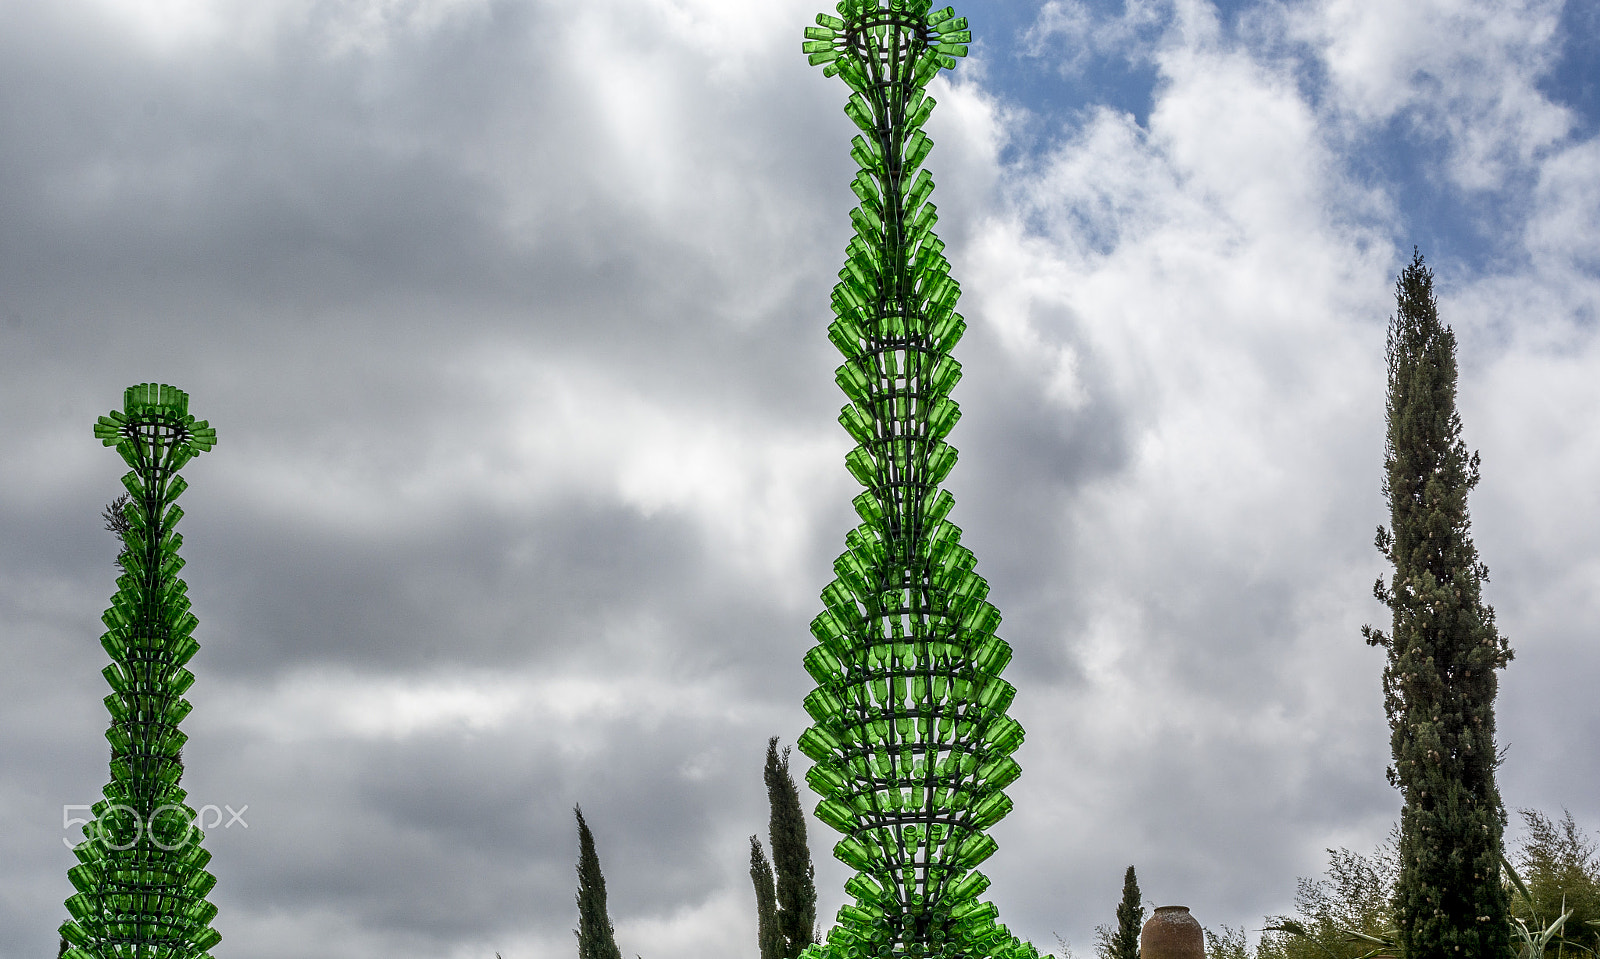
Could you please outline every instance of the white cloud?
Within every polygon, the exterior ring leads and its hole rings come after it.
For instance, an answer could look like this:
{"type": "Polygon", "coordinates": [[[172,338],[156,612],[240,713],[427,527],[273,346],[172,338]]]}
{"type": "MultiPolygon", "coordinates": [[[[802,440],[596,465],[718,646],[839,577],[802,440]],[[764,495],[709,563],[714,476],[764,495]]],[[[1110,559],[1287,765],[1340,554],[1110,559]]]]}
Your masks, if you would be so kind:
{"type": "Polygon", "coordinates": [[[752,708],[726,681],[713,676],[698,683],[660,674],[664,664],[636,662],[634,668],[605,675],[447,671],[442,675],[368,675],[322,669],[305,670],[283,676],[268,687],[238,686],[207,694],[230,704],[222,726],[234,726],[273,743],[293,743],[318,740],[403,740],[419,736],[501,734],[514,727],[537,735],[542,743],[590,754],[599,742],[584,729],[619,724],[654,725],[668,717],[706,722],[744,723],[752,708]]]}
{"type": "Polygon", "coordinates": [[[1539,167],[1539,180],[1535,195],[1536,207],[1529,219],[1526,246],[1536,268],[1543,271],[1562,271],[1575,283],[1590,280],[1587,291],[1590,305],[1597,303],[1594,277],[1600,273],[1600,138],[1593,138],[1569,145],[1543,160],[1539,167]]]}
{"type": "Polygon", "coordinates": [[[1079,0],[1046,0],[1039,8],[1039,12],[1019,38],[1022,49],[1028,56],[1052,60],[1059,71],[1069,75],[1082,74],[1092,54],[1124,57],[1135,62],[1147,60],[1151,55],[1150,44],[1172,16],[1172,4],[1163,0],[1127,0],[1118,14],[1106,14],[1079,0]]]}
{"type": "Polygon", "coordinates": [[[1300,5],[1294,12],[1294,33],[1319,49],[1331,77],[1332,109],[1362,127],[1378,126],[1397,116],[1446,144],[1448,178],[1466,190],[1497,189],[1568,133],[1573,123],[1567,110],[1549,101],[1537,88],[1537,81],[1559,54],[1556,31],[1562,5],[1560,0],[1437,0],[1382,7],[1353,0],[1321,0],[1300,5]]]}

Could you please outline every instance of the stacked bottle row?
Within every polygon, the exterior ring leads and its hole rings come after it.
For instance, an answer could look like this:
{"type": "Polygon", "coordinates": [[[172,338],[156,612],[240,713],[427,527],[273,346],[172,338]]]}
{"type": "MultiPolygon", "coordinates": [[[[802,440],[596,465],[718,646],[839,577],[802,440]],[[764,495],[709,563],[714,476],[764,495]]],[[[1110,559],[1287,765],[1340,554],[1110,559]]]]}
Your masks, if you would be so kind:
{"type": "Polygon", "coordinates": [[[221,937],[210,925],[217,909],[205,899],[216,881],[206,869],[210,859],[181,786],[183,734],[177,726],[191,709],[183,696],[195,678],[185,667],[198,648],[186,584],[176,576],[184,564],[178,553],[183,538],[174,528],[184,513],[175,501],[188,485],[176,471],[216,443],[216,430],[188,413],[188,395],[165,384],[143,384],[126,390],[124,409],[99,418],[94,435],[116,450],[132,470],[122,478],[130,497],[123,511],[127,522],[118,588],[104,617],[102,644],[114,661],[103,672],[113,692],[104,701],[110,714],[111,778],[74,853],[80,863],[68,872],[76,893],[65,902],[71,918],[60,927],[69,959],[204,959],[221,937]]]}
{"type": "Polygon", "coordinates": [[[977,900],[989,882],[975,868],[996,850],[986,830],[1012,810],[1004,789],[1021,773],[1011,755],[1023,740],[1022,727],[1006,713],[1016,690],[1000,677],[1012,650],[995,632],[1001,619],[957,527],[947,520],[954,498],[940,487],[958,458],[946,439],[961,413],[950,394],[962,372],[951,351],[966,328],[955,308],[960,292],[937,236],[932,174],[922,167],[933,145],[923,128],[936,104],[923,87],[966,52],[967,24],[949,8],[931,12],[930,0],[846,0],[806,31],[805,53],[852,89],[844,111],[861,130],[850,151],[861,169],[850,185],[860,202],[849,214],[855,229],[833,296],[829,337],[845,357],[835,378],[848,399],[838,419],[857,444],[846,457],[847,468],[866,489],[854,502],[862,523],[849,533],[812,629],[817,642],[804,664],[819,686],[804,701],[813,722],[798,745],[815,763],[806,779],[822,797],[816,816],[844,834],[834,854],[859,872],[846,886],[856,902],[842,908],[826,943],[812,948],[815,958],[1036,956],[996,923],[994,905],[977,900]]]}

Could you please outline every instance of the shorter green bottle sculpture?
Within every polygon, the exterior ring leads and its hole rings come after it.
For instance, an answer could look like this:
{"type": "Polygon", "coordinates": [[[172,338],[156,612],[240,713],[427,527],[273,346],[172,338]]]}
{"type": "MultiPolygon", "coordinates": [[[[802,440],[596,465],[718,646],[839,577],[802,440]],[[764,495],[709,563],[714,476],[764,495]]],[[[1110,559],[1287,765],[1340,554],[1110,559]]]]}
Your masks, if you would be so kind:
{"type": "Polygon", "coordinates": [[[102,619],[108,629],[100,640],[114,662],[103,671],[113,691],[104,701],[110,713],[111,777],[74,853],[80,863],[67,874],[77,892],[64,903],[71,917],[59,929],[69,948],[64,959],[205,959],[222,936],[209,925],[218,910],[206,898],[216,880],[205,868],[210,858],[179,782],[183,769],[179,755],[186,738],[177,725],[192,708],[183,695],[195,678],[184,666],[198,649],[185,583],[176,575],[185,563],[177,554],[183,538],[174,528],[184,512],[174,502],[188,485],[177,473],[189,460],[216,444],[216,430],[188,413],[188,395],[170,386],[150,383],[127,389],[123,410],[100,417],[93,432],[107,446],[114,447],[132,469],[122,480],[131,497],[124,509],[127,522],[118,589],[102,619]]]}

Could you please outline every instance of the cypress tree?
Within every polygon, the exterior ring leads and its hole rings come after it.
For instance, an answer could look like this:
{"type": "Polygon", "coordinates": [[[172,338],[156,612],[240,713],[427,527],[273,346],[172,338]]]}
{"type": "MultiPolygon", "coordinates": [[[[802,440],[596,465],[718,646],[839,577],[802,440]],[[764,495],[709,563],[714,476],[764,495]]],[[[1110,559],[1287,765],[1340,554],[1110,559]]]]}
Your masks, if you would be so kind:
{"type": "Polygon", "coordinates": [[[1116,910],[1117,929],[1111,940],[1110,959],[1139,959],[1140,934],[1145,917],[1144,909],[1134,867],[1130,864],[1125,874],[1122,898],[1116,910]]]}
{"type": "Polygon", "coordinates": [[[796,959],[805,947],[815,942],[816,897],[814,870],[807,843],[805,816],[789,767],[790,748],[778,749],[778,737],[770,737],[764,771],[770,807],[769,833],[775,882],[776,926],[782,945],[781,959],[796,959]]]}
{"type": "Polygon", "coordinates": [[[751,878],[756,891],[758,922],[758,942],[761,959],[782,959],[785,944],[778,926],[775,884],[772,868],[757,837],[751,835],[751,878]]]}
{"type": "Polygon", "coordinates": [[[1417,253],[1396,284],[1397,310],[1390,323],[1387,346],[1388,378],[1385,492],[1391,508],[1390,528],[1378,530],[1376,545],[1394,566],[1391,581],[1378,580],[1374,593],[1393,613],[1390,633],[1365,627],[1366,640],[1389,651],[1383,680],[1393,759],[1388,775],[1403,797],[1394,910],[1401,954],[1408,959],[1499,959],[1511,953],[1508,898],[1500,879],[1505,816],[1497,788],[1494,704],[1499,670],[1512,654],[1496,627],[1492,608],[1481,602],[1481,585],[1489,577],[1471,539],[1467,497],[1479,479],[1479,457],[1466,451],[1456,406],[1457,373],[1454,332],[1438,319],[1431,272],[1417,253]]]}
{"type": "Polygon", "coordinates": [[[613,928],[607,912],[605,883],[592,834],[585,821],[579,806],[574,806],[579,835],[578,888],[576,898],[579,914],[579,926],[574,931],[578,944],[578,959],[621,959],[620,951],[615,941],[613,928]]]}

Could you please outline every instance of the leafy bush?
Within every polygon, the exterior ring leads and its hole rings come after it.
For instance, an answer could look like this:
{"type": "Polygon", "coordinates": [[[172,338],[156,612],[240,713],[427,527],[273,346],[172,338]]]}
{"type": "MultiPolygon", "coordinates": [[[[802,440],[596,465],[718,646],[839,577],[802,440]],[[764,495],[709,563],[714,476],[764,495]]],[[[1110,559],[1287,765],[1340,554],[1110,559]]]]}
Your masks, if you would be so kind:
{"type": "Polygon", "coordinates": [[[1533,810],[1524,809],[1520,810],[1527,832],[1517,851],[1517,870],[1523,887],[1512,897],[1513,917],[1533,929],[1543,929],[1566,913],[1570,913],[1558,935],[1546,948],[1547,955],[1560,956],[1575,947],[1580,953],[1600,951],[1600,852],[1565,809],[1559,822],[1533,810]]]}
{"type": "Polygon", "coordinates": [[[1225,924],[1220,926],[1220,933],[1206,927],[1204,931],[1207,959],[1250,959],[1244,927],[1234,928],[1225,924]]]}
{"type": "Polygon", "coordinates": [[[1268,917],[1258,952],[1260,959],[1373,959],[1394,954],[1391,945],[1394,932],[1392,897],[1398,873],[1398,826],[1369,856],[1364,856],[1345,848],[1329,849],[1330,866],[1324,879],[1299,879],[1295,902],[1297,915],[1268,917]]]}
{"type": "MultiPolygon", "coordinates": [[[[1588,838],[1566,809],[1557,821],[1537,811],[1522,809],[1525,833],[1515,850],[1515,863],[1505,862],[1502,876],[1512,905],[1513,943],[1516,959],[1577,959],[1600,956],[1600,846],[1588,838]]],[[[1295,899],[1296,915],[1268,917],[1255,959],[1396,959],[1398,953],[1392,903],[1398,868],[1398,829],[1368,857],[1343,849],[1329,849],[1330,863],[1325,878],[1299,880],[1295,899]]],[[[1243,959],[1230,941],[1208,932],[1208,954],[1214,959],[1243,959]]]]}

